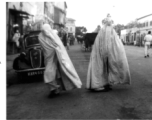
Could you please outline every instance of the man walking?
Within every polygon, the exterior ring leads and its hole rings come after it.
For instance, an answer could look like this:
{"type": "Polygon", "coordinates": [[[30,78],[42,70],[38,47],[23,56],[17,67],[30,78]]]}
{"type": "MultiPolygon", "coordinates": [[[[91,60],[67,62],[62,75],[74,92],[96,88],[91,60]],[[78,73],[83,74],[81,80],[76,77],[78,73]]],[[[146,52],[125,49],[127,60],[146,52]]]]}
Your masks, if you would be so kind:
{"type": "Polygon", "coordinates": [[[152,40],[152,38],[151,31],[149,31],[147,35],[144,37],[145,49],[145,58],[148,57],[149,57],[149,52],[150,44],[152,40]]]}

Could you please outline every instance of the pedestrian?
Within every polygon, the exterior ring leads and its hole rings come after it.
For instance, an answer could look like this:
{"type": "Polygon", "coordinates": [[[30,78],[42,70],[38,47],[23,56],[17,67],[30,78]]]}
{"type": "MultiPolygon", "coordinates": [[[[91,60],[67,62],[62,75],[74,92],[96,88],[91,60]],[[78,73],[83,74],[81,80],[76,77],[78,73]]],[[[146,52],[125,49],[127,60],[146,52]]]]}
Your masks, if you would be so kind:
{"type": "Polygon", "coordinates": [[[149,50],[152,39],[151,31],[148,31],[148,33],[144,38],[145,52],[145,58],[148,57],[149,57],[149,50]]]}
{"type": "Polygon", "coordinates": [[[20,34],[18,29],[17,29],[14,34],[12,41],[14,42],[17,49],[17,52],[21,51],[20,50],[20,43],[19,38],[20,40],[20,34]]]}
{"type": "Polygon", "coordinates": [[[100,25],[98,25],[94,32],[94,33],[98,33],[99,32],[101,28],[100,25]]]}
{"type": "Polygon", "coordinates": [[[90,59],[89,67],[88,68],[87,81],[86,88],[90,90],[97,91],[107,91],[112,90],[111,86],[113,85],[120,84],[130,84],[131,81],[130,72],[126,55],[124,47],[116,32],[112,26],[113,21],[111,20],[111,16],[107,14],[107,18],[102,21],[103,22],[103,26],[99,32],[95,40],[92,51],[90,59]]]}
{"type": "Polygon", "coordinates": [[[71,49],[70,48],[70,39],[67,33],[67,39],[66,37],[67,41],[67,50],[71,49]]]}
{"type": "Polygon", "coordinates": [[[79,77],[72,63],[62,42],[56,33],[54,32],[53,31],[49,24],[44,24],[42,28],[42,32],[39,35],[39,41],[43,49],[45,62],[45,66],[44,79],[45,83],[49,86],[50,92],[50,96],[53,96],[60,93],[61,91],[66,90],[70,90],[76,88],[81,88],[82,83],[81,82],[79,77]]]}
{"type": "Polygon", "coordinates": [[[67,38],[68,40],[67,35],[68,35],[66,31],[62,26],[60,29],[59,36],[62,42],[66,49],[67,49],[67,40],[68,42],[67,38]]]}
{"type": "Polygon", "coordinates": [[[72,34],[70,38],[71,38],[71,43],[72,41],[71,45],[74,45],[75,39],[74,35],[72,34]]]}

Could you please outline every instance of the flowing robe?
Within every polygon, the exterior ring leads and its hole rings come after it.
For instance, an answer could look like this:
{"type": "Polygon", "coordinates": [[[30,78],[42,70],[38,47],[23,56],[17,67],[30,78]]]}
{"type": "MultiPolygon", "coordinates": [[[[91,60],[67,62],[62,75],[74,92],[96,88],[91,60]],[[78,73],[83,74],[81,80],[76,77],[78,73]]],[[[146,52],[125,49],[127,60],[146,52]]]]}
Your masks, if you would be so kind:
{"type": "Polygon", "coordinates": [[[99,32],[95,40],[92,51],[90,59],[89,67],[88,68],[87,81],[86,88],[89,89],[94,89],[102,87],[107,84],[109,83],[114,84],[130,84],[131,79],[130,74],[128,63],[125,52],[124,47],[116,32],[115,31],[112,26],[104,26],[99,32]]]}
{"type": "Polygon", "coordinates": [[[54,31],[53,33],[53,30],[47,26],[48,27],[44,27],[45,31],[46,32],[41,32],[39,36],[39,41],[43,49],[43,51],[45,59],[45,64],[46,68],[44,73],[44,77],[45,83],[49,83],[54,82],[58,84],[62,87],[63,90],[69,90],[75,88],[81,88],[82,83],[81,82],[79,77],[67,53],[67,52],[60,39],[54,31]]]}

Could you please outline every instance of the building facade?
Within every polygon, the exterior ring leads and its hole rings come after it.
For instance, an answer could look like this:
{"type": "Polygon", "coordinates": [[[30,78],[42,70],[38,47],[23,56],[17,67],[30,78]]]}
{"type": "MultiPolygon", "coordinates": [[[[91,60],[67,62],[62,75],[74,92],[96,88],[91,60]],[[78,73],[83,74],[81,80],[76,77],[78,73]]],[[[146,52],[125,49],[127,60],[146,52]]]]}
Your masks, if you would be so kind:
{"type": "Polygon", "coordinates": [[[150,14],[145,16],[144,16],[137,19],[137,21],[140,25],[139,26],[139,30],[141,34],[146,33],[148,32],[146,31],[152,31],[152,14],[150,14]]]}
{"type": "Polygon", "coordinates": [[[76,27],[75,24],[75,20],[71,18],[67,18],[66,21],[66,27],[68,31],[69,34],[73,34],[75,36],[76,27]]]}
{"type": "Polygon", "coordinates": [[[22,2],[7,2],[6,4],[7,20],[7,24],[6,22],[7,26],[6,24],[7,29],[6,34],[7,32],[7,53],[9,54],[13,54],[17,52],[15,48],[14,42],[12,40],[14,34],[17,28],[22,36],[26,31],[26,27],[27,28],[29,22],[33,22],[33,17],[32,12],[31,12],[34,6],[33,6],[34,4],[33,3],[25,2],[26,3],[22,2]]]}
{"type": "MultiPolygon", "coordinates": [[[[135,27],[130,29],[126,29],[125,32],[126,30],[125,34],[122,34],[121,37],[121,38],[125,39],[126,43],[129,44],[134,44],[132,43],[136,42],[136,45],[141,46],[145,45],[144,44],[144,39],[145,35],[149,32],[147,31],[151,31],[152,33],[152,14],[151,14],[144,16],[136,19],[136,21],[138,25],[138,27],[135,27]]],[[[124,30],[120,31],[123,33],[124,31],[124,30]]]]}
{"type": "Polygon", "coordinates": [[[54,20],[54,7],[52,3],[53,2],[37,2],[35,3],[37,7],[37,11],[35,17],[35,21],[33,25],[35,31],[36,30],[41,30],[42,25],[45,23],[47,23],[51,25],[49,26],[53,26],[54,22],[53,18],[54,20]]]}
{"type": "Polygon", "coordinates": [[[144,39],[145,35],[149,32],[147,31],[151,31],[152,33],[152,14],[151,14],[144,16],[137,19],[136,18],[138,25],[139,23],[139,27],[136,33],[137,35],[138,37],[139,35],[139,39],[136,39],[136,42],[138,46],[143,46],[144,44],[144,39]]]}
{"type": "Polygon", "coordinates": [[[30,31],[37,30],[41,30],[41,28],[44,23],[48,23],[49,25],[53,27],[55,24],[59,29],[62,25],[64,28],[66,21],[66,12],[67,6],[66,2],[7,2],[6,5],[6,16],[7,22],[6,26],[7,44],[7,54],[14,54],[18,51],[15,50],[14,42],[12,40],[14,34],[17,28],[18,29],[19,29],[20,34],[23,35],[30,31]]]}
{"type": "Polygon", "coordinates": [[[54,24],[57,29],[59,29],[61,27],[65,27],[66,21],[66,12],[67,6],[66,2],[53,2],[54,8],[54,24]]]}

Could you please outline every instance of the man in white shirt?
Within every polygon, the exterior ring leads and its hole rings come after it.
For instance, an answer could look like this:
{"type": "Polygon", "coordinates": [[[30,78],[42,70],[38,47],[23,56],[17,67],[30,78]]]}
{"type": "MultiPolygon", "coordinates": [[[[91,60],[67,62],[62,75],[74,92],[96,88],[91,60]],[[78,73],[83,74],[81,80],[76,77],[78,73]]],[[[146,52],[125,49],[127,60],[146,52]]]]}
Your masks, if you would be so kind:
{"type": "Polygon", "coordinates": [[[147,35],[144,37],[145,45],[145,58],[148,57],[149,57],[149,50],[152,39],[151,31],[149,31],[147,35]]]}
{"type": "Polygon", "coordinates": [[[20,45],[19,46],[19,41],[20,35],[19,30],[16,30],[16,31],[13,37],[13,42],[15,42],[16,46],[19,47],[20,45]]]}

